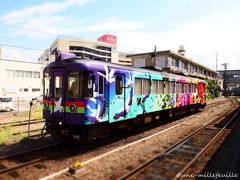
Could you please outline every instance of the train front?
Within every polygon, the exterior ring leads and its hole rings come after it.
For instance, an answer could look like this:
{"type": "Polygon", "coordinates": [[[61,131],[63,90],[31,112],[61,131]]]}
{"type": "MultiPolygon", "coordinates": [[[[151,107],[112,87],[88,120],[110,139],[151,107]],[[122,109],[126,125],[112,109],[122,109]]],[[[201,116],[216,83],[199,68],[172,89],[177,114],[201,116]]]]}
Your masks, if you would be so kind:
{"type": "Polygon", "coordinates": [[[44,100],[43,117],[46,121],[45,128],[46,128],[46,132],[50,134],[55,137],[58,137],[77,134],[79,136],[84,132],[84,128],[88,122],[87,121],[85,109],[86,105],[91,97],[93,96],[92,92],[92,82],[91,75],[90,71],[85,70],[81,70],[81,63],[76,63],[77,60],[74,54],[68,53],[61,53],[59,52],[56,57],[56,61],[51,63],[44,68],[43,73],[43,86],[44,100]]]}

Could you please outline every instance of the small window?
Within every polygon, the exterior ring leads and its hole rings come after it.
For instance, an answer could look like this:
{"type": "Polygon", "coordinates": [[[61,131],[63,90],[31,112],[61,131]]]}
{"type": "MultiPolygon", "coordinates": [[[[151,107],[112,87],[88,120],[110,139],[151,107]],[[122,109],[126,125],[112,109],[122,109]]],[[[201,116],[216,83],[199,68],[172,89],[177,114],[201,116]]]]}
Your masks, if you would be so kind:
{"type": "Polygon", "coordinates": [[[122,76],[118,76],[120,75],[116,76],[116,95],[121,95],[122,94],[123,82],[122,76]]]}
{"type": "Polygon", "coordinates": [[[54,82],[55,88],[55,89],[54,93],[55,97],[59,98],[62,97],[62,77],[60,76],[56,76],[55,79],[55,84],[54,82]]]}
{"type": "Polygon", "coordinates": [[[103,76],[99,76],[98,80],[99,78],[98,84],[98,88],[99,94],[103,94],[104,90],[104,80],[103,76]]]}
{"type": "Polygon", "coordinates": [[[28,88],[24,88],[24,90],[23,88],[24,92],[28,92],[28,88]]]}
{"type": "Polygon", "coordinates": [[[32,92],[39,92],[40,90],[40,88],[32,88],[32,92]]]}
{"type": "Polygon", "coordinates": [[[49,73],[45,73],[44,75],[43,84],[43,91],[44,91],[43,93],[47,98],[50,94],[50,77],[49,73]]]}
{"type": "Polygon", "coordinates": [[[172,59],[172,66],[178,67],[179,63],[180,62],[176,59],[172,59]]]}

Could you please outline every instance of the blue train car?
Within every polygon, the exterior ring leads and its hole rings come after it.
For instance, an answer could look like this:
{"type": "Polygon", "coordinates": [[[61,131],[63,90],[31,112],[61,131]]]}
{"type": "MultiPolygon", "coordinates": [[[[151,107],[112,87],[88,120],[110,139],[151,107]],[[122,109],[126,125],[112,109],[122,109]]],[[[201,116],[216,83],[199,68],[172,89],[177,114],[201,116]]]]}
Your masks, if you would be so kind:
{"type": "Polygon", "coordinates": [[[206,105],[205,96],[205,92],[206,82],[202,80],[155,71],[146,69],[123,66],[106,62],[83,59],[79,59],[70,54],[60,52],[55,61],[46,66],[43,72],[44,76],[44,105],[43,116],[46,120],[46,131],[54,136],[68,135],[82,139],[88,139],[107,132],[112,129],[128,125],[128,123],[137,123],[138,121],[149,122],[156,118],[158,119],[163,113],[170,115],[190,108],[198,108],[206,105]]]}

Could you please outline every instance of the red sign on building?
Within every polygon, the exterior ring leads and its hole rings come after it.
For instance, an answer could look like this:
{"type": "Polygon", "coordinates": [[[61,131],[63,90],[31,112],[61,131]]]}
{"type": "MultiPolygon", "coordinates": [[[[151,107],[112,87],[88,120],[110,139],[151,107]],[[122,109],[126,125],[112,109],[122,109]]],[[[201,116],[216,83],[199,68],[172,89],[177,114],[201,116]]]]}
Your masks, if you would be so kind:
{"type": "Polygon", "coordinates": [[[105,42],[111,44],[116,44],[117,42],[117,37],[115,35],[105,34],[104,35],[98,38],[97,40],[100,41],[105,42]]]}

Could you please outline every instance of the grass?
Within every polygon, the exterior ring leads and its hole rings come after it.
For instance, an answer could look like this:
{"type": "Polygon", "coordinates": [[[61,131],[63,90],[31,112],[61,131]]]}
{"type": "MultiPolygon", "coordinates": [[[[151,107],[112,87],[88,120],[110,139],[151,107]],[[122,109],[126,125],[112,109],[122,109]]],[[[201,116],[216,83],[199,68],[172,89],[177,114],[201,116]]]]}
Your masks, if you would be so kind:
{"type": "MultiPolygon", "coordinates": [[[[40,107],[33,109],[31,112],[31,119],[43,119],[43,111],[42,107],[40,107]]],[[[27,120],[29,117],[29,112],[21,112],[23,113],[18,113],[17,112],[16,117],[26,117],[27,120]]]]}
{"type": "Polygon", "coordinates": [[[0,128],[0,145],[5,143],[6,141],[12,138],[12,127],[11,129],[10,125],[6,125],[8,126],[4,126],[0,128]]]}
{"type": "Polygon", "coordinates": [[[21,133],[18,135],[13,135],[13,131],[11,127],[8,124],[7,126],[1,127],[0,130],[0,145],[7,144],[8,142],[19,141],[20,141],[27,138],[28,136],[28,134],[26,133],[21,133]]]}
{"type": "MultiPolygon", "coordinates": [[[[22,133],[18,135],[13,136],[13,128],[9,125],[5,125],[7,126],[0,127],[0,145],[6,144],[8,142],[16,141],[20,141],[24,139],[29,135],[25,133],[22,133]]],[[[42,107],[35,108],[37,109],[32,110],[31,115],[31,119],[37,119],[41,120],[43,118],[42,113],[42,107]]],[[[11,117],[11,121],[13,121],[21,119],[28,120],[29,118],[29,112],[19,112],[21,113],[17,113],[14,117],[11,117]]]]}

